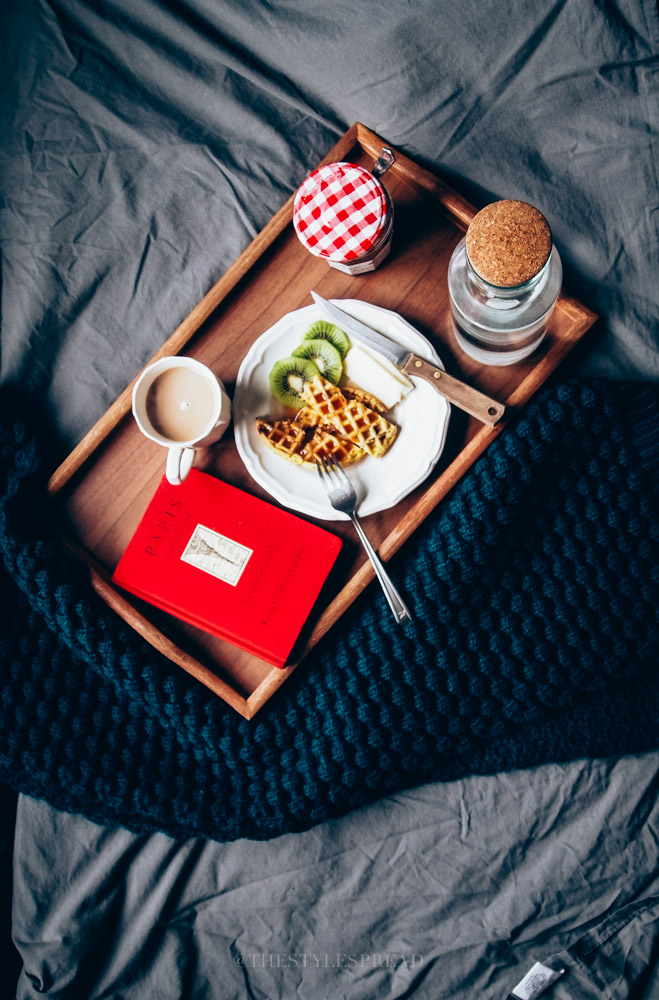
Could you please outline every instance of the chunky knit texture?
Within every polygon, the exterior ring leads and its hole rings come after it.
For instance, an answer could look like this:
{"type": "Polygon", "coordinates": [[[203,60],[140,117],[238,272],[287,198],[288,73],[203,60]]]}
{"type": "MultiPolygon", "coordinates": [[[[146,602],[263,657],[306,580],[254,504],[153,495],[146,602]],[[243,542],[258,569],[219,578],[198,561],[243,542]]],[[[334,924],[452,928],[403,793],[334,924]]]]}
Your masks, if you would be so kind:
{"type": "Polygon", "coordinates": [[[657,452],[658,389],[573,382],[543,392],[491,447],[394,560],[391,570],[416,619],[410,626],[396,627],[378,587],[373,585],[256,718],[249,723],[147,645],[94,595],[83,571],[45,531],[36,514],[44,498],[45,465],[38,440],[9,395],[2,398],[0,536],[4,601],[0,675],[0,778],[19,790],[95,820],[141,831],[162,830],[176,836],[198,834],[225,841],[243,836],[261,839],[304,828],[397,789],[419,783],[579,757],[639,751],[659,745],[656,491],[648,469],[657,452]]]}

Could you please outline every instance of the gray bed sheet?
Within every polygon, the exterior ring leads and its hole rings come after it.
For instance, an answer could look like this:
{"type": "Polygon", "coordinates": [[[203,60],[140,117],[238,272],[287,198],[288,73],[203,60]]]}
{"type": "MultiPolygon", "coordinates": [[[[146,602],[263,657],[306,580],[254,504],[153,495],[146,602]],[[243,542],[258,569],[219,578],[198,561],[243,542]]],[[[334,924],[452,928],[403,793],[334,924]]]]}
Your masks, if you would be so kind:
{"type": "Polygon", "coordinates": [[[509,0],[503,8],[473,0],[367,0],[289,0],[274,4],[259,0],[26,0],[2,5],[3,101],[0,105],[2,187],[2,377],[43,393],[66,451],[81,438],[351,123],[359,120],[394,145],[427,163],[479,204],[502,196],[526,199],[545,211],[564,261],[566,278],[604,321],[581,357],[582,371],[614,377],[658,378],[657,207],[659,203],[657,158],[659,18],[654,0],[554,0],[509,0]]]}
{"type": "MultiPolygon", "coordinates": [[[[357,120],[432,167],[479,205],[497,197],[519,197],[537,204],[549,218],[570,285],[603,319],[571,369],[613,378],[659,377],[658,229],[659,17],[651,0],[527,2],[490,5],[475,0],[337,1],[195,0],[27,0],[2,6],[3,77],[0,228],[2,252],[2,383],[17,383],[43,395],[63,454],[79,440],[350,124],[357,120]]],[[[308,832],[261,843],[184,842],[101,827],[22,796],[19,800],[15,847],[14,938],[24,963],[18,997],[99,998],[203,997],[222,998],[503,998],[535,960],[557,957],[569,970],[548,997],[657,999],[659,942],[657,789],[659,753],[610,761],[582,761],[422,788],[393,796],[308,832]]]]}
{"type": "Polygon", "coordinates": [[[138,836],[121,829],[110,830],[23,797],[18,806],[14,937],[25,959],[18,998],[175,1000],[179,997],[360,1000],[413,997],[417,1000],[503,1000],[537,959],[567,969],[564,980],[553,988],[552,1000],[599,1000],[603,997],[646,999],[659,997],[659,817],[657,755],[647,754],[606,761],[584,761],[424,787],[392,796],[311,830],[263,842],[173,841],[164,835],[138,836]]]}

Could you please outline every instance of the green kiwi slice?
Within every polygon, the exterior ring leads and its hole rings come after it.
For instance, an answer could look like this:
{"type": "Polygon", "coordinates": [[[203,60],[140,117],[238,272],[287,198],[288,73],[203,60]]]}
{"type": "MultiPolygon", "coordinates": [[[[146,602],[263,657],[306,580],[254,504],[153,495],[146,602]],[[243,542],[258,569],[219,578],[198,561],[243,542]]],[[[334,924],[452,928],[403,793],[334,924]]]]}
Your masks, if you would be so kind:
{"type": "Polygon", "coordinates": [[[319,374],[319,370],[313,362],[303,357],[290,356],[274,363],[269,375],[269,383],[271,391],[275,398],[285,406],[293,408],[300,408],[304,403],[301,393],[304,384],[319,374]]]}
{"type": "Polygon", "coordinates": [[[343,369],[342,357],[338,349],[328,340],[319,338],[305,340],[297,349],[292,352],[292,357],[307,358],[314,363],[323,377],[332,383],[337,384],[341,376],[343,369]]]}
{"type": "Polygon", "coordinates": [[[344,331],[334,324],[325,320],[318,320],[311,325],[307,330],[304,336],[304,340],[324,339],[333,345],[339,352],[342,360],[350,348],[351,344],[347,335],[344,331]]]}

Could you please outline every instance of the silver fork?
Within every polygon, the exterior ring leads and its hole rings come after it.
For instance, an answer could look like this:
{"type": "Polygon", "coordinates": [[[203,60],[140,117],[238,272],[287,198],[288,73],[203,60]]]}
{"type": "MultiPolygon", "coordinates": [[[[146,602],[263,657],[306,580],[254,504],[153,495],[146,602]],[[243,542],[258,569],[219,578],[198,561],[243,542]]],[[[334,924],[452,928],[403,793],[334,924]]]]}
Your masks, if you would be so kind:
{"type": "Polygon", "coordinates": [[[336,510],[349,515],[374,569],[396,621],[400,623],[413,620],[411,614],[391,581],[375,551],[368,540],[355,512],[357,497],[353,486],[338,461],[332,456],[315,459],[318,473],[331,505],[336,510]]]}

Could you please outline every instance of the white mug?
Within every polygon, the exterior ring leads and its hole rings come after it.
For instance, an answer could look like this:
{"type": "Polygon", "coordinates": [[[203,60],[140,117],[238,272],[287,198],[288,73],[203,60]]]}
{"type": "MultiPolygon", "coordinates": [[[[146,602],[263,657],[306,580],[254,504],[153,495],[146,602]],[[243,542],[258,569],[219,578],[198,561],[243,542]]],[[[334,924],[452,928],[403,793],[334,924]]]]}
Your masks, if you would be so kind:
{"type": "Polygon", "coordinates": [[[161,358],[143,370],[134,387],[132,397],[132,411],[139,428],[146,437],[168,449],[166,477],[173,485],[181,484],[192,468],[196,449],[205,447],[219,440],[229,425],[231,417],[231,403],[222,383],[207,365],[191,358],[179,356],[161,358]]]}

